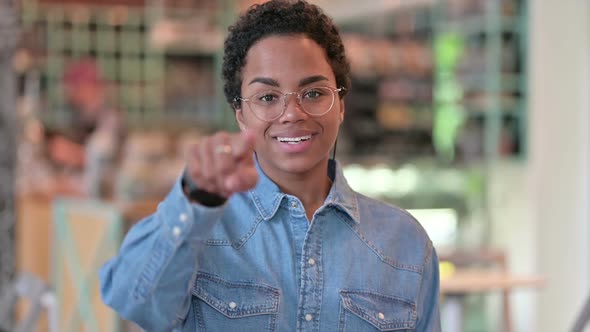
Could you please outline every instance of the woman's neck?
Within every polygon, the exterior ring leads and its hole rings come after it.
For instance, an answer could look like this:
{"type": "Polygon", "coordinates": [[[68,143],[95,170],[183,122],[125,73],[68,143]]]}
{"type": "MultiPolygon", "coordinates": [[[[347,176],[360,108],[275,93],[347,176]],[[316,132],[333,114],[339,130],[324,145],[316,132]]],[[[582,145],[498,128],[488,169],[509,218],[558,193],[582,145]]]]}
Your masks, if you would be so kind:
{"type": "Polygon", "coordinates": [[[284,179],[277,184],[282,192],[296,197],[300,199],[304,206],[313,205],[322,205],[326,198],[331,188],[331,182],[326,173],[321,177],[316,177],[305,180],[303,179],[295,179],[291,181],[284,179]]]}
{"type": "Polygon", "coordinates": [[[313,215],[317,209],[323,205],[326,198],[329,193],[332,183],[328,175],[328,160],[320,164],[306,172],[302,173],[267,174],[277,185],[282,192],[296,197],[300,199],[305,209],[309,220],[311,221],[313,215]]]}

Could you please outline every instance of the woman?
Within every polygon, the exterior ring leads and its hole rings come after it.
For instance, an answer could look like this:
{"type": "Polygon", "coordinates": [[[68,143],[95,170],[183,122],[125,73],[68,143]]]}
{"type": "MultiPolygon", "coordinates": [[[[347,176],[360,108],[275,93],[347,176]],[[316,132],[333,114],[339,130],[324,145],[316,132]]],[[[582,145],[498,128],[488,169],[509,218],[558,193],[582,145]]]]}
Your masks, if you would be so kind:
{"type": "Polygon", "coordinates": [[[301,1],[272,1],[250,8],[231,29],[225,43],[223,71],[226,98],[235,110],[235,116],[241,130],[239,134],[219,133],[202,140],[190,153],[185,173],[154,214],[134,227],[128,234],[118,255],[100,270],[103,300],[123,316],[149,331],[380,331],[394,330],[439,331],[438,288],[438,262],[431,242],[419,224],[405,211],[365,197],[353,191],[346,183],[340,165],[329,157],[344,116],[343,98],[349,88],[349,67],[338,31],[317,6],[301,1]]]}

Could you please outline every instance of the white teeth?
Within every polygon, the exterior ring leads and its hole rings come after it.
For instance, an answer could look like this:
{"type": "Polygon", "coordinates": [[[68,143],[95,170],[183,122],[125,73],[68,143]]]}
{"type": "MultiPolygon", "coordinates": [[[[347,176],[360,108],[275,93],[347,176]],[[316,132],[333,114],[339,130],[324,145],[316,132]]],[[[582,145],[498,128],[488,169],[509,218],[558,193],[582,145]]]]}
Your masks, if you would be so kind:
{"type": "Polygon", "coordinates": [[[308,136],[296,137],[277,137],[276,139],[280,142],[285,142],[291,144],[295,144],[311,139],[312,135],[306,135],[308,136]]]}

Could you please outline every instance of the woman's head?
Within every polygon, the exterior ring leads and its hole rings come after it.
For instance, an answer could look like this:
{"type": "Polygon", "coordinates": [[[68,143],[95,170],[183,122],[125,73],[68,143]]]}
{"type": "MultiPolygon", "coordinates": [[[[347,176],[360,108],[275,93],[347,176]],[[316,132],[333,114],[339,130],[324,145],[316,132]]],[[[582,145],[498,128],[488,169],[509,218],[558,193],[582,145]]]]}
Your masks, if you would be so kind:
{"type": "Polygon", "coordinates": [[[350,84],[349,75],[350,71],[341,39],[331,20],[316,6],[303,1],[276,0],[251,7],[230,30],[225,46],[223,70],[226,97],[236,111],[235,115],[240,129],[252,131],[255,137],[254,148],[260,166],[270,178],[275,179],[297,176],[325,175],[331,149],[335,143],[344,114],[344,104],[342,96],[350,84]]]}
{"type": "Polygon", "coordinates": [[[350,65],[346,58],[343,44],[337,29],[330,18],[324,14],[320,8],[304,1],[273,0],[260,5],[254,5],[244,14],[240,17],[236,24],[229,29],[229,34],[225,40],[223,66],[224,91],[226,99],[234,108],[239,108],[240,104],[234,104],[234,99],[241,96],[242,73],[248,52],[252,46],[262,39],[272,36],[289,35],[303,35],[317,43],[325,52],[326,61],[330,64],[336,80],[337,86],[345,88],[339,95],[344,95],[350,86],[350,65]]]}

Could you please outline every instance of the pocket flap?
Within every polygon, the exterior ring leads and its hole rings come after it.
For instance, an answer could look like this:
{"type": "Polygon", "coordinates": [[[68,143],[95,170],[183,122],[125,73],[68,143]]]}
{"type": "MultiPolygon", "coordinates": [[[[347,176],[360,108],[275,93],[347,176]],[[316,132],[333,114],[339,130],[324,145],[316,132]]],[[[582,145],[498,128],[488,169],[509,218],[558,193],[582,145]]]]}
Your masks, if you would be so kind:
{"type": "Polygon", "coordinates": [[[257,284],[246,282],[232,282],[224,280],[215,276],[203,273],[198,273],[193,292],[194,295],[224,315],[230,318],[236,318],[256,315],[276,313],[278,311],[279,295],[279,290],[266,285],[257,284]]]}
{"type": "Polygon", "coordinates": [[[411,329],[415,328],[417,316],[415,303],[401,298],[363,291],[341,291],[340,294],[344,308],[355,315],[371,324],[381,331],[392,331],[402,329],[411,329]]]}

